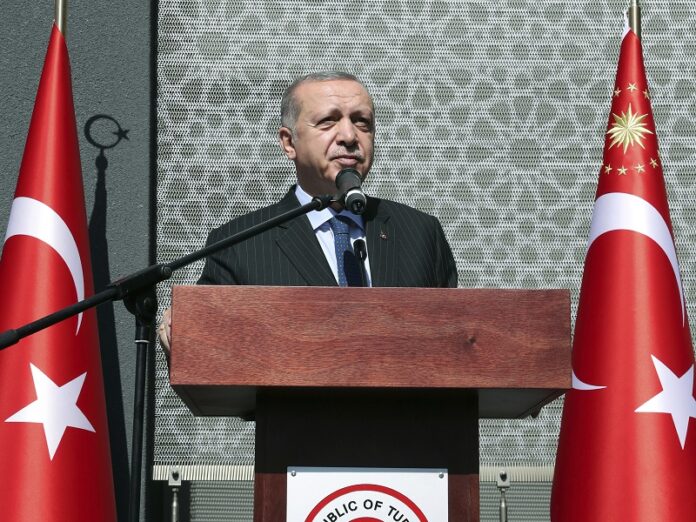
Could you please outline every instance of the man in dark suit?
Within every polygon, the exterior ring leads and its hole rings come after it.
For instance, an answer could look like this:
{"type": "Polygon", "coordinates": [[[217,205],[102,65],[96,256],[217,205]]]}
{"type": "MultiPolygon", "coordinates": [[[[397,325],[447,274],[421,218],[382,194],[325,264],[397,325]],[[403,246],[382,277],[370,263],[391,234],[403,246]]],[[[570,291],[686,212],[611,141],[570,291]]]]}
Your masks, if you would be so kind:
{"type": "MultiPolygon", "coordinates": [[[[350,286],[352,247],[357,241],[365,241],[366,256],[361,282],[371,286],[457,287],[457,273],[454,260],[440,223],[436,218],[402,204],[368,197],[365,213],[358,217],[336,203],[330,208],[295,219],[207,258],[199,284],[301,285],[350,286]]],[[[280,144],[286,156],[295,164],[298,183],[279,202],[231,221],[212,231],[208,238],[209,244],[308,202],[312,196],[336,193],[335,180],[339,170],[353,168],[365,179],[372,164],[374,151],[375,121],[373,101],[363,84],[354,76],[344,73],[318,73],[299,78],[284,93],[281,106],[280,144]]],[[[169,346],[169,313],[162,320],[160,336],[163,346],[169,346]]]]}

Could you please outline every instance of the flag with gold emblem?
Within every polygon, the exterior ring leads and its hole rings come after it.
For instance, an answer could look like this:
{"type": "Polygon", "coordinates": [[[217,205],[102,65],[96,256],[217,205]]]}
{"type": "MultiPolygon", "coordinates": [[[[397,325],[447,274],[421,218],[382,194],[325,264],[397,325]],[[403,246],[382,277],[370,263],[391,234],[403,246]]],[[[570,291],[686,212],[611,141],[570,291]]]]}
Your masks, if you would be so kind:
{"type": "Polygon", "coordinates": [[[553,521],[663,521],[696,520],[696,408],[694,396],[694,357],[685,300],[676,253],[640,40],[632,30],[626,29],[622,43],[589,239],[576,324],[572,357],[573,375],[571,391],[566,394],[552,494],[551,517],[553,521]]]}

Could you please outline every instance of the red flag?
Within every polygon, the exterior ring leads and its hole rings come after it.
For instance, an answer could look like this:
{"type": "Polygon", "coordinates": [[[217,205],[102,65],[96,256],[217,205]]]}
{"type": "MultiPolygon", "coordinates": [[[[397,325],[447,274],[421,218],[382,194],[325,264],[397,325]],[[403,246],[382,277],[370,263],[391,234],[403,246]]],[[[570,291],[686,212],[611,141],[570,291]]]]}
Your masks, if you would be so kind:
{"type": "MultiPolygon", "coordinates": [[[[107,521],[116,519],[103,383],[95,314],[92,310],[39,332],[0,352],[0,468],[4,477],[0,482],[0,519],[10,521],[107,521]]],[[[67,48],[62,34],[54,25],[39,86],[0,263],[0,331],[15,328],[71,304],[93,293],[85,207],[67,48]]]]}
{"type": "Polygon", "coordinates": [[[553,521],[659,521],[696,520],[696,422],[696,401],[694,397],[694,355],[676,253],[640,41],[630,29],[623,37],[584,271],[572,353],[573,389],[566,394],[552,494],[551,517],[553,521]]]}

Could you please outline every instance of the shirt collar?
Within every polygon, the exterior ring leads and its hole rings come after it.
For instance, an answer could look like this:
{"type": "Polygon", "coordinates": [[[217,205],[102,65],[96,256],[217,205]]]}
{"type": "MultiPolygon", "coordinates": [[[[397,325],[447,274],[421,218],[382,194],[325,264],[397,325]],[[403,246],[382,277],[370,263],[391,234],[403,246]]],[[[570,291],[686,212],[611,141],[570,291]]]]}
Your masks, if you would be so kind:
{"type": "MultiPolygon", "coordinates": [[[[362,217],[344,209],[339,213],[332,208],[328,207],[320,211],[313,210],[307,214],[307,216],[313,229],[316,230],[329,221],[333,217],[337,215],[345,216],[353,221],[360,229],[364,231],[364,221],[362,217]]],[[[295,188],[295,195],[302,206],[311,202],[312,196],[306,193],[298,183],[295,188]]]]}

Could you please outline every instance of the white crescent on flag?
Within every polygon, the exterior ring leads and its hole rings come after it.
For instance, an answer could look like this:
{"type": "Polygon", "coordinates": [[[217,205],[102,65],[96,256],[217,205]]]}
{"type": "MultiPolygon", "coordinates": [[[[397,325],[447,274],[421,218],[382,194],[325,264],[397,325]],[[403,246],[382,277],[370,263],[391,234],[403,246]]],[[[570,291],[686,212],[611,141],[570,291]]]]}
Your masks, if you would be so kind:
{"type": "Polygon", "coordinates": [[[593,385],[585,382],[578,378],[573,369],[572,374],[572,382],[571,387],[576,390],[587,391],[598,390],[607,388],[607,386],[597,385],[593,385]]]}
{"type": "Polygon", "coordinates": [[[600,236],[610,231],[621,230],[632,231],[652,239],[666,255],[671,265],[679,292],[681,303],[683,324],[685,320],[685,302],[677,257],[673,239],[667,224],[658,210],[645,200],[632,194],[615,192],[602,195],[595,202],[588,246],[588,251],[594,241],[600,236]]]}
{"type": "MultiPolygon", "coordinates": [[[[68,268],[72,277],[77,296],[77,301],[84,299],[84,279],[81,259],[76,242],[69,228],[63,219],[49,206],[35,199],[26,197],[18,197],[13,200],[5,241],[14,236],[23,235],[35,238],[48,245],[59,254],[68,268]]],[[[79,331],[83,314],[79,313],[77,321],[76,336],[79,331]]]]}

